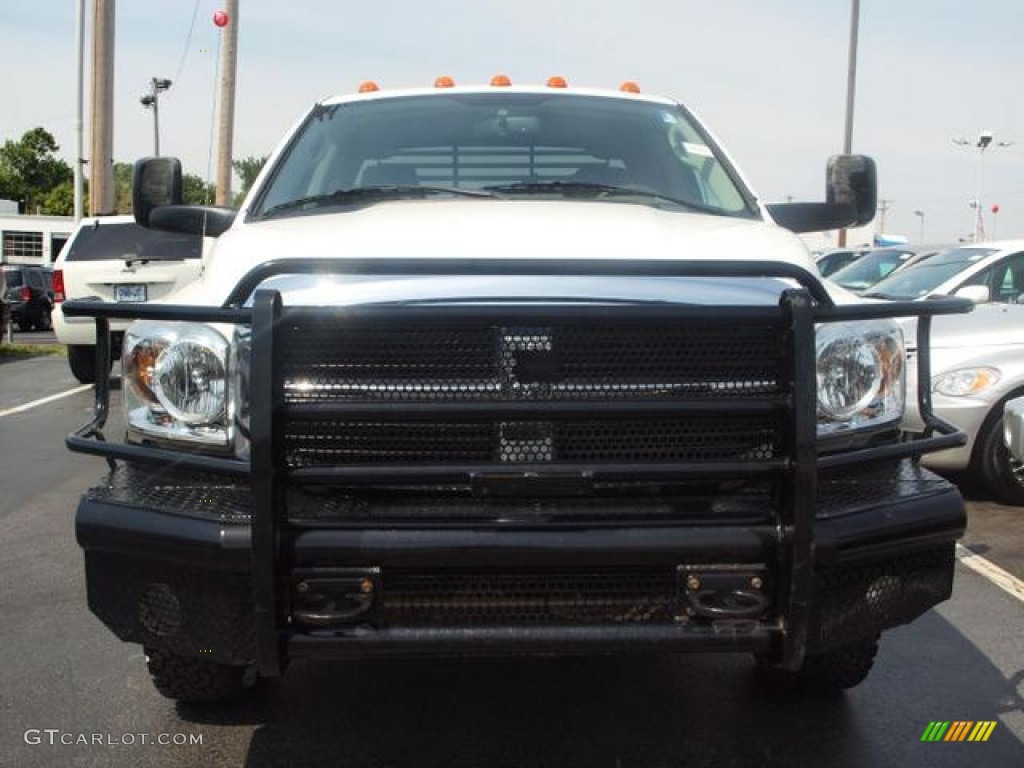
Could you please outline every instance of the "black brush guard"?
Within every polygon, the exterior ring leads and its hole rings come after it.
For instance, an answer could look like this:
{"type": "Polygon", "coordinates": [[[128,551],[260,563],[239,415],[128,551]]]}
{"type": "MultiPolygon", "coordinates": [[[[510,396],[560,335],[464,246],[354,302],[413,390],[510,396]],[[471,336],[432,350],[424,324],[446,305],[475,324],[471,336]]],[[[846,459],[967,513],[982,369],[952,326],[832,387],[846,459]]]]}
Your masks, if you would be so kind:
{"type": "MultiPolygon", "coordinates": [[[[244,461],[106,441],[102,433],[109,411],[109,380],[102,376],[95,388],[95,417],[66,438],[70,450],[106,457],[113,469],[116,461],[155,463],[250,478],[253,502],[251,536],[257,660],[262,675],[278,675],[282,666],[282,628],[279,624],[279,520],[288,484],[376,485],[477,483],[500,472],[500,483],[564,484],[567,478],[587,477],[589,481],[679,480],[689,478],[771,476],[781,478],[783,499],[777,524],[785,569],[780,569],[777,593],[781,598],[783,663],[798,666],[805,652],[814,580],[814,526],[818,471],[870,461],[895,460],[963,444],[964,434],[931,413],[929,336],[931,316],[969,311],[972,305],[964,299],[836,306],[817,277],[796,266],[762,262],[568,261],[405,259],[353,260],[291,259],[265,263],[245,275],[220,308],[166,305],[116,305],[85,301],[64,302],[65,316],[96,318],[97,371],[109,370],[111,360],[110,319],[141,319],[237,324],[251,327],[250,403],[274,403],[271,409],[253,409],[250,425],[250,460],[244,461]],[[282,424],[289,420],[386,418],[411,421],[440,417],[463,420],[542,418],[557,423],[596,405],[564,399],[523,402],[454,401],[450,402],[285,403],[280,369],[281,331],[292,319],[314,316],[342,326],[368,319],[378,323],[421,321],[459,326],[468,323],[544,325],[546,320],[572,325],[598,321],[649,324],[689,318],[779,323],[785,330],[783,395],[745,398],[716,397],[609,401],[597,404],[593,419],[735,413],[738,407],[751,414],[783,413],[784,449],[768,460],[636,461],[613,463],[403,463],[287,467],[282,424]],[[691,277],[788,278],[800,286],[783,291],[778,307],[665,305],[561,306],[411,305],[323,308],[283,307],[279,292],[257,289],[267,279],[282,274],[341,274],[383,275],[590,275],[691,277]],[[918,403],[926,431],[885,445],[817,456],[815,326],[819,323],[903,317],[918,316],[918,403]]],[[[657,640],[672,629],[648,627],[639,639],[657,640]]],[[[601,628],[577,628],[581,639],[601,640],[601,628]]],[[[696,634],[693,646],[714,648],[713,642],[696,634]]],[[[520,635],[543,641],[544,627],[520,635]]],[[[491,633],[484,628],[473,633],[486,645],[491,633]]],[[[400,647],[404,642],[399,632],[391,638],[400,647]]]]}

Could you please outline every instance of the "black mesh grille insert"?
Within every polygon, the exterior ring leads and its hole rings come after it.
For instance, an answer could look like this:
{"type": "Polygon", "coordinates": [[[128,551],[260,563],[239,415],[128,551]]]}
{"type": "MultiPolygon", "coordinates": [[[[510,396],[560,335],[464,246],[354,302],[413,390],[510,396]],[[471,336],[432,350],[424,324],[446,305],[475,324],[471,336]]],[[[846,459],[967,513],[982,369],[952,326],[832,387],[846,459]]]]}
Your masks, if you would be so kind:
{"type": "Polygon", "coordinates": [[[581,420],[548,422],[463,422],[426,423],[325,421],[288,423],[284,432],[287,462],[292,467],[327,466],[359,463],[380,464],[409,462],[428,463],[505,463],[663,461],[766,461],[777,457],[781,451],[778,423],[773,416],[732,415],[666,419],[581,420]]]}
{"type": "Polygon", "coordinates": [[[673,621],[677,608],[675,573],[671,568],[656,570],[625,570],[617,572],[533,572],[513,573],[463,572],[430,574],[394,572],[384,574],[382,621],[392,626],[495,626],[549,624],[574,625],[628,623],[668,623],[673,621]]]}
{"type": "Polygon", "coordinates": [[[780,390],[781,329],[772,324],[752,324],[748,327],[704,320],[660,323],[657,327],[601,324],[586,325],[505,326],[469,324],[464,327],[431,327],[429,323],[397,327],[328,324],[313,318],[286,326],[281,350],[287,403],[354,401],[592,400],[662,398],[738,397],[777,394],[780,390]]]}
{"type": "Polygon", "coordinates": [[[280,349],[285,401],[290,405],[385,404],[394,410],[365,417],[317,412],[285,421],[282,438],[290,467],[420,464],[517,464],[655,462],[757,462],[778,459],[785,447],[779,413],[743,413],[729,406],[661,416],[602,412],[602,404],[625,401],[719,401],[728,405],[744,398],[778,398],[786,391],[784,333],[780,324],[757,322],[741,324],[706,318],[616,322],[544,317],[531,324],[505,324],[485,318],[386,320],[361,317],[328,320],[314,314],[295,314],[283,327],[280,349]],[[594,404],[580,415],[473,418],[451,415],[403,417],[402,404],[539,404],[569,402],[594,404]]]}

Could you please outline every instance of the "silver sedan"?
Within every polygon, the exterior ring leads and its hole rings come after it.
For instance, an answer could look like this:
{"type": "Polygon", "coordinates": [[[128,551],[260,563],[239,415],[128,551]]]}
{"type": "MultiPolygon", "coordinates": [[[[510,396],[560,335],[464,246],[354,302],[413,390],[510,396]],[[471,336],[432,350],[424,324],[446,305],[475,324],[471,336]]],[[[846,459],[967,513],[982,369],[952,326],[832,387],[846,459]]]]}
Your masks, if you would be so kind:
{"type": "MultiPolygon", "coordinates": [[[[1020,459],[1012,457],[1003,432],[1016,434],[1018,448],[1023,440],[1021,436],[1024,425],[1024,304],[979,304],[970,314],[938,317],[933,321],[931,339],[931,392],[935,414],[966,431],[968,439],[966,446],[926,455],[921,462],[938,470],[968,471],[984,483],[998,500],[1007,504],[1024,505],[1024,471],[1020,459]],[[1010,418],[1004,417],[1004,406],[1015,397],[1017,402],[1010,418]]],[[[916,390],[916,365],[910,365],[908,372],[908,418],[912,426],[920,426],[913,395],[916,390]]],[[[916,350],[915,323],[905,326],[908,349],[916,350]]]]}

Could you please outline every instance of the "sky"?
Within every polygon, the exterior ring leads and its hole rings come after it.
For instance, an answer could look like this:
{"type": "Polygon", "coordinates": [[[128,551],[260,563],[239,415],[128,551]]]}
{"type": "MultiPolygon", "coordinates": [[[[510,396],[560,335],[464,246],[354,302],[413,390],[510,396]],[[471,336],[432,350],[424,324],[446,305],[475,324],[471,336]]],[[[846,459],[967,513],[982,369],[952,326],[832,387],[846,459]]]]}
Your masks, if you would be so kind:
{"type": "MultiPolygon", "coordinates": [[[[822,200],[827,157],[842,150],[845,119],[851,0],[366,0],[239,0],[239,36],[234,157],[269,154],[289,127],[320,97],[354,91],[363,80],[374,79],[384,88],[430,85],[438,75],[451,75],[459,84],[482,83],[500,71],[517,83],[540,83],[557,73],[574,85],[615,88],[624,80],[636,80],[644,91],[676,98],[696,112],[727,149],[763,200],[822,200]]],[[[1024,237],[1024,3],[1018,0],[861,0],[852,151],[873,156],[879,167],[879,195],[885,207],[872,228],[918,241],[951,242],[973,233],[979,169],[988,237],[1024,237]],[[973,144],[983,130],[1012,145],[980,152],[973,144]]],[[[175,81],[159,102],[161,153],[181,157],[186,171],[211,179],[219,30],[211,21],[222,0],[116,0],[114,158],[127,163],[152,152],[153,114],[138,103],[153,76],[175,81]]],[[[39,124],[55,135],[63,158],[72,163],[75,140],[75,0],[0,0],[0,141],[17,138],[39,124]]],[[[87,0],[87,47],[92,2],[87,0]]]]}

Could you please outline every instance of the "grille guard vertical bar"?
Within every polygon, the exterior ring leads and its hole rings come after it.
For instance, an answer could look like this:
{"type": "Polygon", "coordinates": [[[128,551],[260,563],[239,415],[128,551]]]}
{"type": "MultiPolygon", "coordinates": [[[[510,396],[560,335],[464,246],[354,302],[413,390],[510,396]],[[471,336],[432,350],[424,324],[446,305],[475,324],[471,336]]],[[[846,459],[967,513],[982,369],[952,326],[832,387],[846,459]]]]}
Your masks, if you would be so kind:
{"type": "Polygon", "coordinates": [[[282,384],[274,379],[277,363],[277,330],[282,303],[278,291],[256,291],[252,312],[251,402],[264,405],[251,411],[250,433],[251,477],[253,504],[251,525],[253,590],[257,664],[261,675],[275,677],[281,674],[281,648],[277,623],[277,581],[278,541],[275,514],[283,495],[280,474],[282,467],[277,413],[281,402],[282,384]]]}
{"type": "Polygon", "coordinates": [[[781,305],[788,310],[791,325],[792,399],[793,427],[791,452],[793,464],[786,490],[791,496],[789,505],[782,504],[783,515],[790,509],[790,519],[783,521],[783,559],[788,558],[788,592],[784,597],[785,632],[783,636],[782,665],[790,670],[799,668],[805,655],[814,583],[814,530],[817,499],[817,413],[815,328],[811,296],[804,290],[789,290],[783,293],[781,305]],[[791,546],[784,546],[787,538],[791,546]]]}

